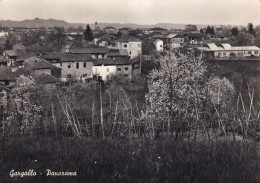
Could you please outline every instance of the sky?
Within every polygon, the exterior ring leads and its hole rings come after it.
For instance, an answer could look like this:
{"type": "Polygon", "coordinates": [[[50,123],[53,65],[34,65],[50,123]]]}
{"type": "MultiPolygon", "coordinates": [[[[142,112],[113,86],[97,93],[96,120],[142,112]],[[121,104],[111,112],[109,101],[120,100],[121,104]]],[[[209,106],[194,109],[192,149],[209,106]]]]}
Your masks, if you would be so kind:
{"type": "Polygon", "coordinates": [[[0,20],[16,20],[33,19],[36,17],[46,19],[50,19],[48,18],[63,20],[73,23],[92,23],[96,22],[109,23],[133,23],[142,24],[171,23],[197,24],[246,25],[250,22],[256,25],[260,24],[260,0],[0,0],[0,20]]]}

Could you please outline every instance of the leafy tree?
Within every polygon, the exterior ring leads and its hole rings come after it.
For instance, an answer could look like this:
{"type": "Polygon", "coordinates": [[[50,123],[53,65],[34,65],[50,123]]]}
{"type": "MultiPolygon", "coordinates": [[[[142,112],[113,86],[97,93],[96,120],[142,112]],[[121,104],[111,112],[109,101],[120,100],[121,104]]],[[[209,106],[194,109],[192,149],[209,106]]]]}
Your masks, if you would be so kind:
{"type": "Polygon", "coordinates": [[[84,32],[84,36],[85,40],[89,41],[90,43],[93,39],[92,30],[91,31],[90,27],[88,23],[87,26],[84,32]]]}
{"type": "MultiPolygon", "coordinates": [[[[224,78],[224,80],[217,78],[216,79],[209,77],[206,65],[200,60],[192,56],[185,56],[171,52],[160,59],[160,69],[154,69],[150,74],[149,91],[146,97],[148,105],[148,113],[153,125],[151,126],[155,126],[155,134],[159,134],[163,129],[163,127],[167,125],[168,133],[174,126],[176,130],[182,128],[183,124],[187,123],[189,128],[195,128],[199,123],[203,126],[208,126],[209,119],[214,115],[218,108],[214,107],[215,97],[216,96],[213,90],[208,90],[208,85],[212,88],[224,85],[228,86],[221,90],[221,100],[225,101],[228,92],[232,94],[232,84],[224,78]]],[[[229,99],[233,97],[228,95],[229,99]]]]}
{"type": "Polygon", "coordinates": [[[237,36],[238,34],[238,28],[237,27],[233,27],[231,30],[231,34],[234,36],[237,36]]]}
{"type": "Polygon", "coordinates": [[[242,32],[240,32],[236,38],[237,39],[234,39],[231,43],[230,41],[231,45],[236,46],[250,46],[254,45],[254,36],[248,33],[242,32]]]}
{"type": "Polygon", "coordinates": [[[16,87],[12,90],[12,93],[10,99],[10,104],[9,117],[7,117],[7,121],[5,123],[3,128],[5,129],[4,131],[9,133],[10,134],[18,133],[23,134],[32,134],[37,126],[37,125],[41,118],[42,107],[38,105],[38,107],[31,99],[31,93],[30,91],[35,84],[35,80],[30,77],[27,77],[22,75],[18,78],[17,79],[17,83],[16,87]]]}
{"type": "Polygon", "coordinates": [[[253,24],[252,23],[248,23],[248,33],[252,35],[255,35],[255,29],[254,31],[253,24]]]}

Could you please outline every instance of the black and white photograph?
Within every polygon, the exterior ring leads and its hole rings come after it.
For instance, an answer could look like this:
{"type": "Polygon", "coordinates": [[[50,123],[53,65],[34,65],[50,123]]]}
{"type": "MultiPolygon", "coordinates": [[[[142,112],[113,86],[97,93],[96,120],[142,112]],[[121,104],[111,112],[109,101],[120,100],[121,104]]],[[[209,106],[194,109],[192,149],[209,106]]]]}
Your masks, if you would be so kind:
{"type": "Polygon", "coordinates": [[[0,0],[0,183],[188,183],[260,183],[260,0],[70,0],[0,0]]]}

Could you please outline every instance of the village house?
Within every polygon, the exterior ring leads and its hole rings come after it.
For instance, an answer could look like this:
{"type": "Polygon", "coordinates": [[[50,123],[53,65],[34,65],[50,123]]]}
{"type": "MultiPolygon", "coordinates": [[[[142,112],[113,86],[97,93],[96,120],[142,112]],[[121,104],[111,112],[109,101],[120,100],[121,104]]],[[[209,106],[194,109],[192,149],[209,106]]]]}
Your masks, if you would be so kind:
{"type": "Polygon", "coordinates": [[[195,48],[195,49],[200,56],[208,58],[234,58],[253,57],[259,57],[260,55],[260,48],[256,46],[232,46],[229,44],[225,43],[217,45],[213,43],[210,43],[203,46],[204,47],[199,47],[195,48]]]}
{"type": "Polygon", "coordinates": [[[7,66],[8,60],[8,59],[2,56],[0,56],[0,68],[3,67],[7,66]]]}
{"type": "Polygon", "coordinates": [[[55,77],[59,78],[61,75],[61,69],[53,65],[47,61],[43,59],[36,57],[31,57],[27,59],[25,59],[24,64],[25,68],[29,71],[32,76],[37,76],[43,73],[47,73],[55,77]]]}
{"type": "Polygon", "coordinates": [[[55,85],[57,83],[61,81],[59,79],[55,77],[50,75],[50,74],[47,73],[43,73],[39,75],[34,78],[37,85],[38,84],[51,85],[55,85]]]}
{"type": "Polygon", "coordinates": [[[113,48],[119,49],[123,49],[127,50],[128,54],[131,59],[137,57],[141,56],[142,54],[142,41],[137,38],[131,37],[123,37],[115,41],[115,47],[113,48]]]}
{"type": "Polygon", "coordinates": [[[3,37],[8,36],[9,32],[8,34],[8,31],[1,30],[0,35],[0,37],[3,37]]]}
{"type": "Polygon", "coordinates": [[[154,41],[153,44],[155,48],[155,50],[159,52],[163,52],[163,45],[164,45],[162,40],[157,39],[157,40],[154,41]]]}
{"type": "Polygon", "coordinates": [[[108,48],[106,47],[86,47],[84,48],[71,48],[70,51],[72,54],[89,54],[91,55],[93,59],[102,59],[107,58],[108,48]]]}
{"type": "Polygon", "coordinates": [[[4,51],[2,55],[7,59],[8,59],[7,66],[9,66],[14,65],[14,64],[17,59],[19,55],[17,51],[13,50],[7,50],[5,51],[4,51]]]}
{"type": "Polygon", "coordinates": [[[127,78],[132,79],[134,75],[138,75],[141,74],[141,66],[140,59],[138,58],[133,59],[125,58],[117,58],[113,59],[94,60],[93,71],[93,77],[96,79],[105,81],[110,79],[113,75],[122,75],[122,76],[127,78]]]}
{"type": "Polygon", "coordinates": [[[61,56],[61,77],[64,79],[70,78],[77,79],[82,79],[91,78],[93,77],[92,73],[93,61],[93,56],[92,58],[91,54],[77,54],[67,53],[63,53],[61,56]]]}
{"type": "Polygon", "coordinates": [[[185,44],[189,46],[200,46],[204,44],[205,42],[205,35],[204,35],[199,32],[188,32],[190,33],[185,33],[184,36],[186,38],[185,40],[185,44]]]}
{"type": "Polygon", "coordinates": [[[16,81],[14,72],[13,72],[11,67],[1,67],[0,70],[0,84],[1,84],[7,87],[11,87],[15,85],[16,81]]]}
{"type": "Polygon", "coordinates": [[[166,37],[166,44],[168,48],[178,48],[183,46],[184,44],[184,37],[179,34],[176,34],[172,33],[167,36],[166,37]]]}

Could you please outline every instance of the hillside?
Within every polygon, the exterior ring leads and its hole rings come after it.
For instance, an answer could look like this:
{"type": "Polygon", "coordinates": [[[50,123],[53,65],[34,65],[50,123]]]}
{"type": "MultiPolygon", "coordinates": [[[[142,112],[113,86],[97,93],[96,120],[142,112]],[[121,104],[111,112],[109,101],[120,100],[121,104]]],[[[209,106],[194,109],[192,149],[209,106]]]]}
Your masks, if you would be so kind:
{"type": "MultiPolygon", "coordinates": [[[[33,19],[29,19],[20,21],[6,20],[0,20],[0,26],[7,27],[43,27],[41,26],[48,27],[55,27],[55,26],[67,28],[70,27],[77,27],[79,26],[86,27],[87,23],[70,23],[63,20],[49,19],[44,19],[37,18],[33,19]]],[[[150,25],[143,25],[131,23],[122,24],[118,23],[98,23],[98,26],[102,28],[108,26],[112,26],[116,28],[118,28],[129,27],[133,29],[140,28],[148,28],[159,27],[167,29],[173,29],[171,28],[178,29],[184,29],[186,24],[163,23],[161,23],[150,25]]],[[[198,30],[202,27],[206,27],[208,25],[198,24],[197,25],[198,30]]],[[[90,27],[94,29],[94,23],[90,23],[90,27]]]]}

